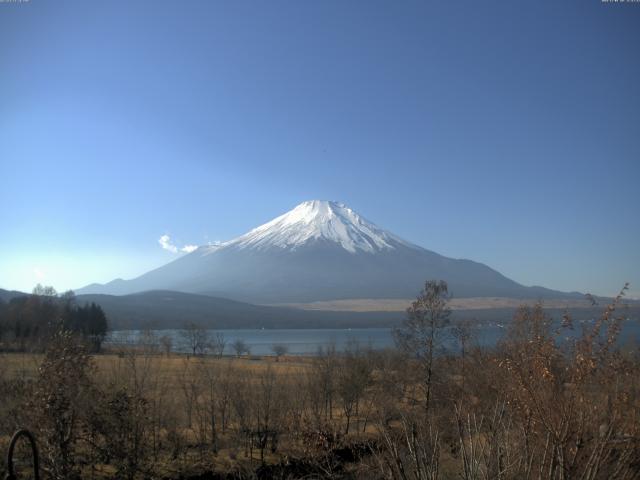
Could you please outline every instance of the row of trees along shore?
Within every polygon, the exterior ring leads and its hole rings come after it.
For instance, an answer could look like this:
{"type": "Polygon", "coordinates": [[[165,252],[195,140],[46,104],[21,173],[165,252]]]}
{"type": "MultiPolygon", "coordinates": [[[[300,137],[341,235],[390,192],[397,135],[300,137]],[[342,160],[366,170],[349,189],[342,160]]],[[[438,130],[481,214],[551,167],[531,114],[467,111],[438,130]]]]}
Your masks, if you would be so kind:
{"type": "Polygon", "coordinates": [[[161,355],[145,348],[124,348],[116,355],[89,355],[85,344],[77,336],[60,329],[50,339],[33,375],[16,375],[7,367],[10,354],[5,354],[0,372],[0,442],[6,442],[13,429],[26,426],[35,433],[42,453],[42,464],[48,479],[106,478],[219,479],[293,479],[297,478],[435,480],[571,480],[640,479],[640,354],[637,346],[621,349],[618,337],[624,316],[619,314],[624,292],[602,309],[602,315],[571,336],[566,332],[577,328],[569,314],[554,323],[539,304],[519,308],[496,346],[488,349],[475,342],[473,325],[451,325],[447,283],[429,280],[396,333],[397,348],[378,352],[352,342],[343,353],[328,345],[314,357],[252,360],[212,355],[161,355]],[[444,351],[444,336],[453,334],[460,343],[460,354],[444,351]]]}
{"type": "Polygon", "coordinates": [[[41,351],[45,349],[54,333],[60,330],[69,331],[86,341],[91,352],[98,352],[108,331],[108,324],[106,316],[102,308],[94,303],[78,304],[74,292],[69,291],[59,295],[53,287],[44,287],[38,284],[31,294],[12,298],[9,302],[0,302],[0,348],[5,351],[41,351]]]}

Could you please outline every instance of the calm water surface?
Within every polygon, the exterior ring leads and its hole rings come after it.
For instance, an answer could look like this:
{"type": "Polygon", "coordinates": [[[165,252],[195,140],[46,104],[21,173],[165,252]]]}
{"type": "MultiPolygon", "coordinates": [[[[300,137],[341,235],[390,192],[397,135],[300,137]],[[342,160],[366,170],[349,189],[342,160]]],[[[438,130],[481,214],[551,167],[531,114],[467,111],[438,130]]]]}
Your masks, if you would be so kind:
{"type": "MultiPolygon", "coordinates": [[[[394,347],[392,328],[364,328],[362,329],[255,329],[233,330],[210,330],[211,334],[222,333],[227,343],[225,354],[233,354],[231,344],[236,340],[240,339],[248,345],[253,355],[273,355],[272,348],[274,344],[283,344],[287,346],[289,355],[315,355],[319,349],[334,344],[338,351],[342,351],[351,342],[357,342],[360,346],[378,349],[394,347]]],[[[478,345],[489,347],[494,346],[505,332],[505,326],[500,324],[480,325],[472,329],[473,342],[478,345]]],[[[623,324],[619,341],[621,345],[640,342],[640,322],[632,319],[623,324]]],[[[141,331],[113,331],[105,343],[112,344],[138,344],[144,336],[141,331]]],[[[189,348],[179,329],[151,331],[156,338],[166,335],[172,338],[173,352],[188,352],[189,348]]],[[[443,343],[448,350],[456,351],[460,348],[451,334],[445,335],[443,343]]],[[[581,329],[578,325],[573,332],[569,332],[568,337],[580,334],[581,329]]]]}

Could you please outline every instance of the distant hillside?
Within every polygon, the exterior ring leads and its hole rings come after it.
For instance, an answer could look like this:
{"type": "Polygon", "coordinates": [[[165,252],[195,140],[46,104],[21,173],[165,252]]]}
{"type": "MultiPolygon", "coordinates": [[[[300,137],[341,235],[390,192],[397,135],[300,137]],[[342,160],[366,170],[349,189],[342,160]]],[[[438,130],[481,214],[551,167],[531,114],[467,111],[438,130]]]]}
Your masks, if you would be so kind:
{"type": "MultiPolygon", "coordinates": [[[[227,329],[260,328],[348,328],[389,327],[399,324],[405,317],[404,312],[392,311],[375,311],[371,312],[304,310],[292,308],[261,306],[208,296],[170,291],[152,291],[124,296],[98,295],[78,295],[78,302],[95,302],[105,310],[112,330],[149,328],[153,329],[180,328],[187,322],[194,322],[210,328],[227,329]]],[[[480,322],[508,322],[513,316],[515,307],[502,307],[498,308],[478,308],[453,311],[453,320],[465,319],[480,322]]],[[[588,320],[599,316],[603,310],[601,306],[586,308],[569,308],[575,320],[588,320]]],[[[636,303],[623,310],[625,315],[640,320],[640,306],[636,303]]],[[[556,307],[544,309],[555,318],[560,318],[566,309],[556,307]]]]}
{"type": "MultiPolygon", "coordinates": [[[[81,304],[94,302],[102,307],[112,330],[149,328],[154,329],[179,329],[187,322],[194,322],[206,327],[217,329],[270,328],[351,328],[390,327],[398,324],[406,317],[399,303],[394,304],[395,311],[390,310],[368,311],[306,310],[296,308],[255,305],[211,296],[169,291],[150,291],[131,295],[119,296],[95,294],[77,295],[77,302],[81,304]]],[[[482,323],[490,322],[507,323],[513,316],[516,307],[496,304],[496,308],[478,308],[454,309],[452,317],[455,321],[464,319],[482,323]]],[[[576,320],[588,320],[601,315],[603,302],[601,306],[587,308],[574,306],[568,309],[576,320]]],[[[629,306],[618,311],[629,317],[640,321],[640,302],[631,301],[629,306]]],[[[9,291],[0,289],[0,298],[5,302],[15,297],[29,295],[22,292],[9,291]]],[[[555,306],[544,309],[555,318],[560,318],[566,309],[555,306]]]]}
{"type": "Polygon", "coordinates": [[[0,300],[7,302],[11,300],[12,298],[24,296],[28,295],[29,294],[17,291],[12,291],[1,289],[0,290],[0,300]]]}
{"type": "Polygon", "coordinates": [[[171,291],[152,291],[122,296],[93,294],[77,295],[78,302],[95,302],[103,308],[109,321],[111,330],[150,328],[154,329],[179,328],[186,322],[194,322],[212,328],[240,329],[245,328],[351,328],[381,326],[391,326],[404,316],[395,312],[342,312],[308,311],[292,308],[261,306],[215,297],[171,291]]]}
{"type": "Polygon", "coordinates": [[[104,285],[92,284],[80,289],[77,293],[123,295],[154,290],[168,290],[211,295],[255,304],[296,303],[362,298],[391,298],[402,299],[415,297],[427,279],[445,279],[454,297],[505,297],[523,299],[583,298],[582,294],[555,291],[541,287],[521,285],[486,265],[469,260],[448,258],[406,241],[368,221],[343,204],[324,201],[309,201],[237,238],[221,244],[202,246],[168,264],[130,280],[117,279],[104,285]]]}

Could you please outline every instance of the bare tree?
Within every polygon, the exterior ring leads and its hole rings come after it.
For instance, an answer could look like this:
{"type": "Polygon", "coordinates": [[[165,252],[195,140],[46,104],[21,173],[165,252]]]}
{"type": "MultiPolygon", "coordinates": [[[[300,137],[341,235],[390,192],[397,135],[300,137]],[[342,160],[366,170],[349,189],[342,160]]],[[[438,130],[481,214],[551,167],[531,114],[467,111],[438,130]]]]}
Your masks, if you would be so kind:
{"type": "Polygon", "coordinates": [[[173,344],[173,341],[170,335],[164,335],[160,337],[159,341],[166,356],[169,356],[171,352],[173,344]]]}
{"type": "Polygon", "coordinates": [[[325,421],[332,419],[333,413],[333,404],[336,386],[336,372],[338,365],[338,358],[335,343],[331,342],[325,348],[319,347],[315,361],[313,363],[313,375],[319,387],[324,411],[325,421]]]}
{"type": "Polygon", "coordinates": [[[405,480],[436,480],[440,478],[440,434],[436,427],[430,423],[424,424],[412,416],[403,415],[399,422],[399,426],[394,429],[387,426],[382,426],[379,432],[382,447],[374,455],[378,463],[379,471],[383,474],[382,478],[405,480]]]}
{"type": "Polygon", "coordinates": [[[342,358],[338,368],[336,389],[341,401],[343,411],[346,421],[345,430],[345,434],[349,433],[351,421],[352,417],[358,413],[360,402],[364,395],[366,390],[370,383],[372,371],[370,363],[360,350],[348,350],[342,358]]]}
{"type": "Polygon", "coordinates": [[[270,364],[267,369],[259,374],[256,383],[252,388],[251,400],[252,404],[251,429],[250,435],[251,449],[254,445],[259,449],[261,462],[264,463],[264,454],[268,445],[273,453],[277,450],[278,438],[282,428],[283,421],[286,416],[288,402],[283,379],[274,373],[270,364]]]}
{"type": "Polygon", "coordinates": [[[245,457],[249,457],[250,444],[249,440],[250,436],[248,435],[251,430],[252,401],[252,389],[250,373],[244,369],[234,371],[234,375],[229,378],[229,403],[233,410],[235,419],[233,423],[235,432],[238,438],[242,439],[242,443],[245,451],[245,457]]]}
{"type": "Polygon", "coordinates": [[[155,354],[159,346],[159,340],[156,334],[152,330],[148,329],[143,329],[138,337],[138,344],[141,348],[144,353],[149,354],[155,354]]]}
{"type": "Polygon", "coordinates": [[[187,322],[184,327],[180,332],[183,339],[194,356],[200,354],[204,354],[209,347],[209,336],[208,332],[204,327],[192,322],[187,322]]]}
{"type": "Polygon", "coordinates": [[[32,289],[32,294],[36,296],[49,297],[57,297],[58,294],[56,290],[51,286],[42,286],[39,282],[33,290],[32,289]]]}
{"type": "Polygon", "coordinates": [[[279,358],[284,355],[288,352],[288,349],[287,345],[283,344],[273,344],[271,348],[276,357],[276,361],[279,361],[279,358]]]}
{"type": "Polygon", "coordinates": [[[451,311],[448,304],[450,298],[447,283],[443,281],[427,281],[422,292],[407,310],[407,319],[403,322],[402,326],[394,331],[395,340],[400,349],[419,361],[422,386],[424,390],[424,402],[425,412],[429,412],[432,393],[434,355],[436,348],[440,347],[443,334],[448,323],[451,311]]]}
{"type": "Polygon", "coordinates": [[[229,419],[230,415],[233,380],[237,374],[231,362],[227,361],[221,369],[218,381],[216,395],[216,408],[219,413],[221,433],[225,434],[229,424],[229,419]]]}
{"type": "Polygon", "coordinates": [[[194,372],[195,367],[193,366],[195,359],[183,358],[183,369],[179,377],[179,384],[182,391],[184,401],[183,405],[186,417],[186,425],[191,429],[193,425],[193,418],[201,388],[200,380],[194,372]]]}
{"type": "Polygon", "coordinates": [[[212,339],[211,344],[212,353],[219,358],[223,356],[225,348],[227,343],[223,333],[219,332],[216,332],[212,339]]]}
{"type": "Polygon", "coordinates": [[[219,387],[221,375],[221,369],[219,364],[204,359],[196,365],[196,373],[197,379],[201,386],[200,398],[200,402],[196,402],[198,415],[200,419],[199,423],[201,432],[200,439],[202,443],[210,441],[210,445],[214,453],[217,453],[218,447],[218,432],[219,428],[218,421],[219,387]]]}
{"type": "Polygon", "coordinates": [[[466,367],[466,358],[472,334],[472,325],[468,320],[464,320],[455,324],[451,330],[453,336],[459,343],[461,351],[461,388],[463,395],[465,390],[466,372],[465,365],[466,367]]]}
{"type": "Polygon", "coordinates": [[[235,352],[237,357],[241,356],[245,353],[249,354],[250,353],[250,349],[246,343],[241,339],[236,339],[232,344],[232,348],[233,348],[235,352]]]}

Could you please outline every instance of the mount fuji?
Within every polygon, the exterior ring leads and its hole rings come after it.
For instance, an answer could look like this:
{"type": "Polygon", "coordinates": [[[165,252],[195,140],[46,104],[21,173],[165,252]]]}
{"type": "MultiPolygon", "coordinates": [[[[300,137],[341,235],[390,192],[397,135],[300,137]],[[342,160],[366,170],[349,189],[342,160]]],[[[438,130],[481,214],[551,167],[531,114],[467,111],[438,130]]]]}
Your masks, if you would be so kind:
{"type": "Polygon", "coordinates": [[[555,291],[540,287],[526,287],[508,278],[487,266],[470,260],[448,258],[404,240],[370,222],[342,203],[315,200],[302,203],[290,211],[232,240],[219,244],[202,246],[170,263],[131,280],[118,279],[103,285],[93,284],[78,290],[79,294],[100,294],[123,295],[152,290],[169,290],[210,295],[254,303],[287,303],[345,299],[414,298],[427,279],[442,279],[447,281],[451,292],[457,297],[562,298],[575,295],[555,291]]]}

